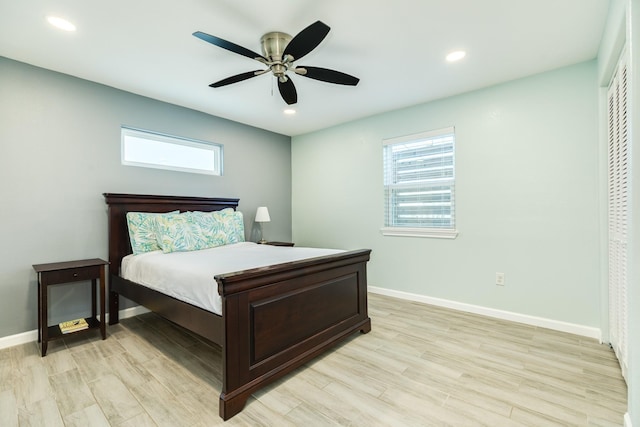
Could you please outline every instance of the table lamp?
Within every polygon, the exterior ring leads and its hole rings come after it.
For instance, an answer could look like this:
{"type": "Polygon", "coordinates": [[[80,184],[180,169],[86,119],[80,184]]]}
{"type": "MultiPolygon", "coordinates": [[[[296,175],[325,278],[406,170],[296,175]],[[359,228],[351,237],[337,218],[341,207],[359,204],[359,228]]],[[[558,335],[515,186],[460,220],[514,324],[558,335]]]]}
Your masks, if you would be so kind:
{"type": "Polygon", "coordinates": [[[269,213],[267,207],[262,206],[264,207],[258,207],[257,210],[255,220],[260,226],[260,239],[257,243],[263,244],[267,242],[264,238],[263,231],[263,223],[266,222],[270,222],[270,218],[269,213]]]}

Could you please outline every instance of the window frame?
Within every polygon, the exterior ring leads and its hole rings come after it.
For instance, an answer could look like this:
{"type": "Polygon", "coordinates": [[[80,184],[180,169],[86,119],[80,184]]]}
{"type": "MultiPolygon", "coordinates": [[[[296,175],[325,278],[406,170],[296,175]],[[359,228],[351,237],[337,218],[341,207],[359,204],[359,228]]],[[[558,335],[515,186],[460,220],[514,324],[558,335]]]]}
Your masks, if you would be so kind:
{"type": "Polygon", "coordinates": [[[174,171],[219,176],[223,176],[224,152],[222,144],[172,135],[132,127],[126,126],[121,126],[121,164],[127,166],[132,166],[174,171]],[[182,166],[159,163],[152,160],[147,161],[134,160],[126,159],[126,146],[128,137],[135,138],[167,144],[171,144],[175,146],[189,147],[212,152],[214,157],[214,164],[212,168],[206,169],[195,167],[182,166]]]}
{"type": "Polygon", "coordinates": [[[456,149],[455,138],[455,127],[449,127],[398,137],[386,139],[382,140],[383,154],[383,175],[384,197],[384,220],[385,224],[380,230],[383,235],[388,236],[422,237],[429,238],[436,238],[455,239],[459,233],[456,227],[455,202],[455,180],[456,170],[455,153],[456,149]],[[404,144],[421,141],[437,139],[437,138],[452,134],[453,138],[452,150],[453,148],[453,157],[452,162],[453,176],[447,179],[439,178],[434,178],[422,180],[422,184],[416,185],[445,185],[450,186],[451,196],[451,227],[410,227],[394,226],[387,224],[391,222],[388,216],[388,210],[390,210],[389,189],[394,187],[394,184],[388,182],[390,162],[386,160],[385,152],[389,146],[404,144]]]}

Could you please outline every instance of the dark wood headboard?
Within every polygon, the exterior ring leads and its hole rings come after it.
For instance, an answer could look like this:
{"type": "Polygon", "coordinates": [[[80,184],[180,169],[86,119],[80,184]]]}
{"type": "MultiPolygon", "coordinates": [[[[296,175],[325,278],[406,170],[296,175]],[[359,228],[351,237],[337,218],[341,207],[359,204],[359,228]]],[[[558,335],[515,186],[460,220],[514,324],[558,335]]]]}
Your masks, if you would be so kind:
{"type": "Polygon", "coordinates": [[[178,210],[182,212],[187,211],[215,211],[230,208],[236,209],[240,199],[224,198],[184,197],[176,196],[146,195],[104,193],[105,201],[108,206],[108,235],[110,274],[119,275],[122,258],[132,252],[128,231],[126,216],[127,212],[142,212],[163,213],[178,210]]]}

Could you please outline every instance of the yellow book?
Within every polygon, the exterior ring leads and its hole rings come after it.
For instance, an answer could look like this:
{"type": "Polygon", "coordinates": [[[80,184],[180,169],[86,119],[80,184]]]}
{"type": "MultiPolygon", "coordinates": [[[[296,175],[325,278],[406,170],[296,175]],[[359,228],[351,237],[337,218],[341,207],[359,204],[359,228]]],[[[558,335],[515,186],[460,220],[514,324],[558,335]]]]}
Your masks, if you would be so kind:
{"type": "Polygon", "coordinates": [[[82,319],[78,319],[62,322],[59,325],[60,329],[62,333],[67,333],[88,328],[89,326],[85,319],[81,318],[82,319]]]}

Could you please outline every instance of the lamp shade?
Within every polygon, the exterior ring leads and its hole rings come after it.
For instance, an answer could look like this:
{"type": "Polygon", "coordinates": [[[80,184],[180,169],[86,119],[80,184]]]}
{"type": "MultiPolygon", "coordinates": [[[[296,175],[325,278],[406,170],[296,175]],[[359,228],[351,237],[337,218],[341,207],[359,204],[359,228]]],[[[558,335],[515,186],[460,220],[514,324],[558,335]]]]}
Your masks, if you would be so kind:
{"type": "Polygon", "coordinates": [[[270,218],[269,213],[267,207],[258,207],[256,213],[255,222],[270,222],[270,218]]]}

